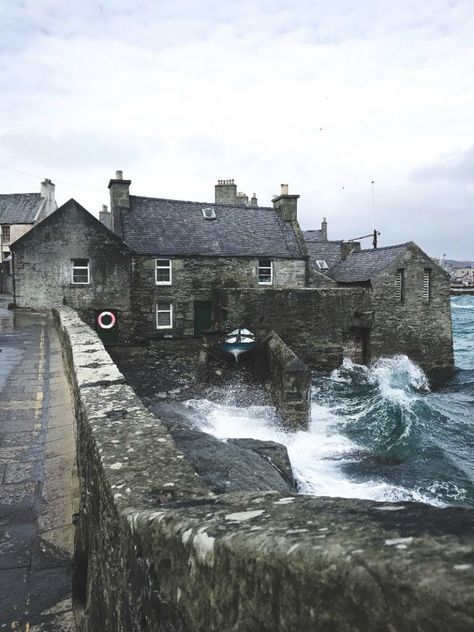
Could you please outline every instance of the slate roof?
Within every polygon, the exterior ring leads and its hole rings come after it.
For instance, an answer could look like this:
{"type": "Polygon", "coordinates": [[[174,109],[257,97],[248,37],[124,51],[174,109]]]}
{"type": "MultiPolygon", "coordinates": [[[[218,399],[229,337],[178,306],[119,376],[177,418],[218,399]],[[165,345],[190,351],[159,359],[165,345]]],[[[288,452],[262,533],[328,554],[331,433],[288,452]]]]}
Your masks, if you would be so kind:
{"type": "MultiPolygon", "coordinates": [[[[51,213],[41,221],[37,223],[26,233],[14,241],[10,246],[11,250],[15,250],[19,245],[32,240],[34,241],[44,228],[56,221],[60,220],[61,216],[71,211],[76,211],[84,215],[86,221],[92,223],[97,231],[106,233],[124,246],[128,250],[127,244],[123,242],[122,238],[106,226],[73,198],[72,198],[51,213]]],[[[71,238],[74,238],[74,234],[71,232],[71,238]]]]}
{"type": "Polygon", "coordinates": [[[351,253],[346,259],[339,262],[329,271],[328,276],[339,282],[355,283],[368,281],[377,275],[410,247],[414,242],[406,242],[408,243],[374,249],[369,249],[351,253]]]}
{"type": "Polygon", "coordinates": [[[43,199],[39,193],[21,193],[17,194],[0,194],[0,224],[29,224],[33,223],[42,203],[43,199]]]}
{"type": "Polygon", "coordinates": [[[130,209],[120,209],[123,238],[130,248],[139,254],[156,254],[174,256],[240,256],[286,258],[301,258],[305,256],[301,250],[291,223],[283,221],[272,207],[236,207],[225,205],[134,196],[130,196],[130,209]],[[201,209],[205,208],[212,208],[217,216],[215,220],[205,220],[201,209]]]}
{"type": "Polygon", "coordinates": [[[307,242],[319,242],[324,241],[323,238],[323,233],[321,229],[313,229],[304,231],[303,232],[304,237],[307,242]]]}
{"type": "Polygon", "coordinates": [[[319,270],[316,263],[316,260],[325,260],[328,265],[330,271],[341,259],[341,245],[342,241],[322,241],[322,231],[318,230],[312,230],[310,231],[303,231],[303,235],[305,240],[307,249],[310,259],[310,264],[317,270],[319,270]]]}

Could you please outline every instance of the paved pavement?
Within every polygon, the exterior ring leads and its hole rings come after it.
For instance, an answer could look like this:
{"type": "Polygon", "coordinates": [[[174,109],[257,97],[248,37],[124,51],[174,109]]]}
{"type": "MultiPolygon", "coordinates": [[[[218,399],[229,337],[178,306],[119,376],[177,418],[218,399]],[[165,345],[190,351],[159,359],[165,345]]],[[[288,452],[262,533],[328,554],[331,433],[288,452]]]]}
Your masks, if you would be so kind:
{"type": "Polygon", "coordinates": [[[9,297],[0,295],[0,632],[14,630],[24,632],[72,632],[75,628],[71,602],[71,587],[73,536],[73,520],[75,489],[73,473],[75,451],[74,422],[70,392],[63,368],[60,346],[50,314],[6,310],[9,297]]]}

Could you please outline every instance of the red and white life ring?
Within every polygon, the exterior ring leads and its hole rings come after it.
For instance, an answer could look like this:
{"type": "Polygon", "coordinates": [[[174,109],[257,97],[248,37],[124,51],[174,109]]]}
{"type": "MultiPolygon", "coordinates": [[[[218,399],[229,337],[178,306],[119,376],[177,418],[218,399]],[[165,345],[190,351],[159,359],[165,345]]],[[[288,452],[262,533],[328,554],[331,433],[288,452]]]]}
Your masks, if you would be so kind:
{"type": "Polygon", "coordinates": [[[97,323],[100,328],[106,330],[110,329],[114,327],[117,321],[117,319],[114,313],[110,311],[103,311],[98,315],[97,319],[97,323]],[[104,317],[109,317],[110,319],[110,323],[106,324],[103,321],[104,317]]]}

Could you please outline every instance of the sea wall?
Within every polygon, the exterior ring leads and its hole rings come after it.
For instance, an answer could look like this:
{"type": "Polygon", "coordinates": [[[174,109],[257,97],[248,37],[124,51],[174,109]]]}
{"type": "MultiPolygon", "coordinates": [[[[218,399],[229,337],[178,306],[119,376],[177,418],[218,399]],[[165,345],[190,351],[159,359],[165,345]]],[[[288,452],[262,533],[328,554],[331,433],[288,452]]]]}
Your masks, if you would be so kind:
{"type": "Polygon", "coordinates": [[[222,323],[230,329],[244,325],[255,332],[273,330],[280,336],[301,359],[313,369],[332,369],[341,365],[344,354],[359,362],[365,362],[364,336],[360,332],[368,331],[372,322],[362,315],[372,310],[370,289],[358,287],[352,288],[328,287],[324,288],[226,288],[217,290],[217,299],[221,313],[225,318],[222,323]]]}
{"type": "Polygon", "coordinates": [[[83,632],[138,632],[281,632],[333,630],[348,632],[473,630],[474,624],[473,582],[474,578],[474,511],[461,508],[440,509],[416,504],[385,503],[256,492],[213,495],[176,448],[164,425],[145,409],[110,358],[94,332],[69,308],[58,308],[55,317],[74,394],[77,423],[77,454],[81,496],[76,541],[74,594],[77,611],[83,611],[83,632]]]}
{"type": "Polygon", "coordinates": [[[271,332],[263,342],[266,353],[270,376],[271,391],[275,405],[280,411],[286,427],[290,429],[307,429],[309,425],[310,415],[311,372],[308,366],[297,357],[295,353],[291,350],[275,332],[271,332]]]}

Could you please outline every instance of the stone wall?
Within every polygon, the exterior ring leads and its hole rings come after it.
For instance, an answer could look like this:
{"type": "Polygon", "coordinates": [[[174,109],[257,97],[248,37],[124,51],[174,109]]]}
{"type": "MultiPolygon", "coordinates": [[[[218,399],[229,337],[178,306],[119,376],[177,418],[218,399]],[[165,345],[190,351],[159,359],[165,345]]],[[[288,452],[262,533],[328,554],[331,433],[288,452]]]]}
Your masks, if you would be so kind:
{"type": "Polygon", "coordinates": [[[96,311],[107,308],[117,310],[119,314],[119,331],[126,333],[130,326],[130,256],[127,247],[111,232],[107,230],[93,217],[73,201],[44,220],[14,246],[14,300],[19,308],[48,308],[66,304],[80,311],[93,324],[96,311]],[[72,283],[72,261],[76,257],[90,260],[90,284],[82,285],[72,283]]]}
{"type": "MultiPolygon", "coordinates": [[[[171,336],[178,337],[194,335],[194,301],[205,301],[213,303],[213,321],[217,323],[218,315],[216,308],[214,291],[218,288],[257,287],[257,259],[247,258],[200,257],[172,258],[172,285],[155,285],[155,257],[134,256],[132,290],[133,312],[137,323],[136,336],[156,337],[171,336]],[[155,306],[158,301],[173,302],[173,330],[156,330],[155,306]]],[[[305,283],[306,266],[304,260],[277,259],[273,262],[275,287],[304,287],[305,283]]]]}
{"type": "Polygon", "coordinates": [[[271,332],[263,342],[267,354],[272,394],[276,406],[280,411],[286,427],[291,430],[298,429],[307,429],[309,425],[310,415],[311,371],[282,340],[275,332],[271,332]]]}
{"type": "Polygon", "coordinates": [[[406,354],[426,371],[430,372],[440,369],[449,369],[453,364],[453,358],[449,278],[448,274],[421,251],[417,246],[413,245],[403,256],[373,281],[373,297],[374,323],[370,336],[370,358],[375,359],[384,355],[406,354]],[[429,301],[422,299],[424,269],[431,269],[431,297],[429,301]],[[404,300],[400,301],[396,285],[396,274],[398,269],[405,269],[405,285],[404,300]]]}
{"type": "Polygon", "coordinates": [[[361,362],[364,355],[364,340],[360,332],[366,330],[371,325],[364,313],[371,309],[371,293],[369,289],[361,288],[311,288],[289,289],[254,288],[218,290],[218,302],[227,319],[227,325],[230,329],[240,326],[245,326],[257,333],[273,329],[310,368],[335,368],[341,364],[344,354],[361,362]]]}
{"type": "Polygon", "coordinates": [[[281,632],[335,630],[342,632],[400,632],[471,631],[474,627],[474,605],[472,601],[474,510],[459,508],[442,509],[407,503],[387,503],[253,492],[212,495],[177,450],[161,422],[147,412],[110,359],[96,335],[68,308],[61,308],[55,316],[74,393],[78,434],[78,467],[81,497],[75,556],[75,606],[84,612],[83,631],[138,632],[281,632]]]}

